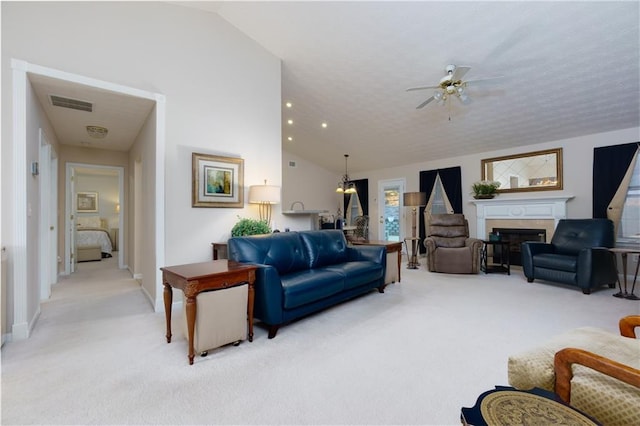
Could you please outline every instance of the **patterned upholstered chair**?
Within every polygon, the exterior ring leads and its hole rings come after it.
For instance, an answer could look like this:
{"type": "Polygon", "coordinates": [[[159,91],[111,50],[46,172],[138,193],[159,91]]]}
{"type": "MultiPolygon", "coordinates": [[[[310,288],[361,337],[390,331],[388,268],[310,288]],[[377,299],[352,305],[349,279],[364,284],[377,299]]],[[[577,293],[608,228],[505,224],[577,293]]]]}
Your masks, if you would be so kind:
{"type": "Polygon", "coordinates": [[[432,272],[457,273],[465,273],[478,274],[480,265],[480,254],[482,247],[481,240],[469,237],[468,223],[463,214],[432,214],[428,223],[427,238],[423,241],[427,251],[427,269],[432,272]]]}
{"type": "Polygon", "coordinates": [[[541,346],[510,357],[508,363],[509,384],[517,389],[526,390],[536,387],[554,391],[567,403],[606,425],[640,425],[640,340],[635,338],[634,328],[640,325],[640,314],[623,318],[620,322],[621,336],[600,329],[589,327],[579,328],[555,337],[541,346]]]}

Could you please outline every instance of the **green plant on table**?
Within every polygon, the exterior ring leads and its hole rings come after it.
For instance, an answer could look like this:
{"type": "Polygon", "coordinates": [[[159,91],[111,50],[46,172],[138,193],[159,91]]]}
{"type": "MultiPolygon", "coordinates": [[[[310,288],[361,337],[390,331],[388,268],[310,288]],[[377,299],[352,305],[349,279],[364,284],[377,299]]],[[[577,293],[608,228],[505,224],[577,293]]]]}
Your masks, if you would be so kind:
{"type": "Polygon", "coordinates": [[[496,195],[497,191],[500,186],[500,182],[494,181],[484,180],[482,181],[478,181],[472,184],[472,189],[475,196],[485,196],[496,195]]]}
{"type": "Polygon", "coordinates": [[[240,218],[239,216],[239,221],[235,224],[231,231],[231,237],[265,234],[271,233],[271,230],[269,226],[266,221],[254,219],[246,218],[240,218]]]}

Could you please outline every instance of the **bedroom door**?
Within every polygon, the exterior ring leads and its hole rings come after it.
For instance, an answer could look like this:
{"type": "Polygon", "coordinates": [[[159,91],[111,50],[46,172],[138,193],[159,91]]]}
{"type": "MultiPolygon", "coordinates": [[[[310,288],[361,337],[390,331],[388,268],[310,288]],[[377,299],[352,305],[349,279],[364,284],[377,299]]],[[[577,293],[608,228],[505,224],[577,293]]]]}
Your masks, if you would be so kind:
{"type": "Polygon", "coordinates": [[[68,167],[69,187],[70,200],[68,200],[68,206],[69,228],[68,226],[69,234],[68,242],[69,250],[69,269],[70,273],[75,273],[77,264],[76,247],[76,237],[75,233],[76,227],[76,213],[75,209],[76,197],[75,181],[76,179],[74,167],[68,167]]]}

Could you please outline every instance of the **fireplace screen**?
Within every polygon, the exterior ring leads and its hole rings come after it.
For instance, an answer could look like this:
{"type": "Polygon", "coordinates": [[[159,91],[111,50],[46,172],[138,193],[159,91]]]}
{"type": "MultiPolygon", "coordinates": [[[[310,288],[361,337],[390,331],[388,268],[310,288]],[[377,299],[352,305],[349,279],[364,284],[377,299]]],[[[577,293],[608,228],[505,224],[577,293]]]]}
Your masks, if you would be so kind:
{"type": "MultiPolygon", "coordinates": [[[[521,243],[527,241],[535,241],[546,242],[546,229],[511,228],[492,228],[492,234],[499,235],[502,240],[509,241],[509,257],[511,265],[522,265],[521,256],[521,243]]],[[[499,261],[501,254],[500,252],[494,253],[494,261],[499,261]]]]}

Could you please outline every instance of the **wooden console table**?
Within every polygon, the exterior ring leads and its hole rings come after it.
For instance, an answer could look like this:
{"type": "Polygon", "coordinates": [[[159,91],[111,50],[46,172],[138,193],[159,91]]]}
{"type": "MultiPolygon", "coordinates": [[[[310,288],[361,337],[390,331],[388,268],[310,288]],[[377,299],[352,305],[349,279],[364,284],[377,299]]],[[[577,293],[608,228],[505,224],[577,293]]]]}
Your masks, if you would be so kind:
{"type": "MultiPolygon", "coordinates": [[[[397,281],[400,282],[401,280],[401,275],[402,251],[402,242],[378,240],[355,240],[350,242],[353,245],[365,245],[382,246],[386,246],[387,254],[397,252],[397,281]]],[[[385,278],[385,284],[392,283],[396,281],[388,273],[385,278]]]]}
{"type": "Polygon", "coordinates": [[[165,267],[161,268],[163,274],[164,294],[164,302],[166,321],[166,335],[167,343],[171,343],[171,312],[173,296],[172,288],[177,288],[183,291],[185,298],[188,335],[188,351],[189,365],[193,364],[195,354],[194,343],[194,333],[197,308],[197,296],[200,292],[208,290],[220,290],[248,282],[248,304],[247,309],[248,331],[248,341],[253,341],[253,316],[255,272],[258,266],[247,264],[243,264],[225,260],[216,260],[206,262],[165,267]]]}

